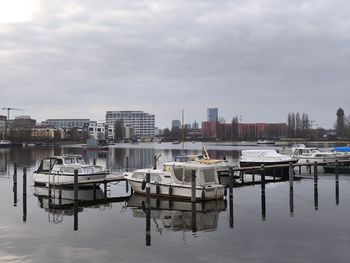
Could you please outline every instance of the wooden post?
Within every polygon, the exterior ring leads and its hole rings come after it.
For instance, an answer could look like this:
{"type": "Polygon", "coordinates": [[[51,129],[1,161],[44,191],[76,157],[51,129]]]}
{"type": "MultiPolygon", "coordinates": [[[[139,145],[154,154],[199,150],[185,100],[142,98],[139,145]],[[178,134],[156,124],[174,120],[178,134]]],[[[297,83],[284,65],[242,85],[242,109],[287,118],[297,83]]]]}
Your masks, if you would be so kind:
{"type": "Polygon", "coordinates": [[[255,184],[255,175],[253,171],[252,178],[252,182],[254,186],[255,184]]]}
{"type": "Polygon", "coordinates": [[[127,194],[129,191],[129,184],[127,180],[125,180],[126,192],[127,194]]]}
{"type": "Polygon", "coordinates": [[[15,208],[17,205],[17,164],[15,161],[14,166],[13,182],[13,190],[14,196],[13,198],[15,208]]]}
{"type": "Polygon", "coordinates": [[[192,170],[191,179],[191,202],[196,202],[196,171],[194,170],[192,170]]]}
{"type": "MultiPolygon", "coordinates": [[[[314,204],[315,210],[318,210],[318,177],[317,170],[315,174],[314,172],[314,204]]],[[[317,163],[316,165],[316,171],[317,169],[317,163]]],[[[311,169],[311,166],[310,167],[311,169]]]]}
{"type": "Polygon", "coordinates": [[[157,157],[158,156],[154,155],[153,165],[153,169],[156,170],[157,168],[157,157]]]}
{"type": "Polygon", "coordinates": [[[23,169],[23,222],[26,222],[27,220],[27,169],[25,166],[23,169]]]}
{"type": "Polygon", "coordinates": [[[308,165],[309,173],[310,174],[312,174],[312,165],[310,164],[308,165]]]}
{"type": "Polygon", "coordinates": [[[302,167],[303,166],[299,165],[299,175],[301,175],[302,171],[302,167]]]}
{"type": "Polygon", "coordinates": [[[93,158],[93,164],[95,167],[96,163],[96,158],[93,158]]]}
{"type": "Polygon", "coordinates": [[[290,189],[293,189],[293,181],[294,173],[293,164],[291,161],[289,164],[289,179],[290,189]]]}
{"type": "Polygon", "coordinates": [[[14,169],[13,180],[14,184],[18,185],[17,184],[17,162],[14,162],[14,169]]]}
{"type": "MultiPolygon", "coordinates": [[[[318,168],[316,160],[314,163],[314,175],[318,176],[318,168]]],[[[311,167],[311,166],[310,165],[310,167],[311,167]]]]}
{"type": "Polygon", "coordinates": [[[230,218],[229,222],[230,228],[233,228],[234,223],[233,218],[233,169],[231,168],[229,168],[229,208],[230,208],[229,212],[230,218]]]}
{"type": "Polygon", "coordinates": [[[151,220],[150,221],[151,210],[149,206],[147,209],[147,200],[146,203],[146,246],[151,246],[151,233],[150,235],[151,220]]]}
{"type": "Polygon", "coordinates": [[[261,200],[262,216],[262,220],[265,221],[266,219],[266,204],[265,187],[265,168],[263,164],[261,166],[261,200]]]}
{"type": "Polygon", "coordinates": [[[192,224],[192,232],[195,233],[197,232],[196,223],[196,204],[197,206],[196,202],[192,202],[192,209],[191,213],[192,212],[191,214],[192,218],[191,216],[192,224]]]}
{"type": "Polygon", "coordinates": [[[74,172],[74,200],[77,201],[78,199],[78,169],[75,169],[74,172]]]}
{"type": "Polygon", "coordinates": [[[151,188],[150,179],[151,175],[150,177],[150,173],[146,173],[146,209],[150,209],[151,208],[150,203],[150,192],[151,188]]]}
{"type": "Polygon", "coordinates": [[[336,160],[335,167],[335,180],[336,178],[335,187],[336,203],[336,205],[339,205],[339,162],[340,161],[336,160]]]}
{"type": "Polygon", "coordinates": [[[125,161],[126,161],[125,167],[126,165],[126,172],[128,172],[129,168],[129,159],[127,156],[125,161]]]}
{"type": "Polygon", "coordinates": [[[244,173],[242,171],[241,178],[241,183],[244,184],[244,173]]]}

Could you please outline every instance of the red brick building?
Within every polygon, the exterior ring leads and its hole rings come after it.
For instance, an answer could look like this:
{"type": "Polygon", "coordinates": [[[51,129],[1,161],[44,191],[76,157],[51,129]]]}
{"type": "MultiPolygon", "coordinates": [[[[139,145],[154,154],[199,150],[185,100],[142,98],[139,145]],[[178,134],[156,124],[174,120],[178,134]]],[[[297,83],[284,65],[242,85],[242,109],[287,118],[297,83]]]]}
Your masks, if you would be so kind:
{"type": "Polygon", "coordinates": [[[231,140],[242,139],[251,139],[274,138],[279,138],[287,136],[287,123],[221,123],[217,121],[206,121],[202,123],[202,133],[204,138],[209,139],[231,140]]]}

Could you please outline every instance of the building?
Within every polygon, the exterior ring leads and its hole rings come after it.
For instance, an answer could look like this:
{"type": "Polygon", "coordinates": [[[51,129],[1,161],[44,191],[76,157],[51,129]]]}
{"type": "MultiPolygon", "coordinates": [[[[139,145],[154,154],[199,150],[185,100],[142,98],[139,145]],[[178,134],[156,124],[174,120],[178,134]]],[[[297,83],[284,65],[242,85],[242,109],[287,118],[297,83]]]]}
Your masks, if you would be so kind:
{"type": "Polygon", "coordinates": [[[218,121],[218,108],[208,108],[207,111],[207,121],[218,121]]]}
{"type": "Polygon", "coordinates": [[[37,139],[54,139],[55,137],[55,132],[56,134],[58,130],[53,128],[45,127],[36,127],[31,130],[31,135],[34,140],[37,139]]]}
{"type": "Polygon", "coordinates": [[[108,125],[107,125],[104,123],[99,123],[95,121],[90,121],[89,126],[89,138],[99,140],[108,138],[108,125]]]}
{"type": "Polygon", "coordinates": [[[54,128],[61,129],[69,129],[74,128],[83,129],[84,127],[88,127],[90,123],[90,120],[88,119],[49,119],[41,123],[44,125],[46,125],[54,128]]]}
{"type": "Polygon", "coordinates": [[[2,139],[6,132],[6,125],[7,117],[5,116],[0,115],[0,139],[2,139]]]}
{"type": "Polygon", "coordinates": [[[339,137],[343,137],[344,135],[344,127],[345,129],[344,116],[345,114],[343,109],[341,108],[340,107],[337,111],[336,116],[337,114],[337,125],[336,130],[338,138],[339,137]]]}
{"type": "Polygon", "coordinates": [[[10,121],[9,124],[10,124],[9,127],[11,129],[29,129],[34,128],[36,124],[36,120],[35,119],[31,119],[31,117],[26,115],[23,115],[15,117],[15,119],[10,121]]]}
{"type": "Polygon", "coordinates": [[[254,139],[277,138],[286,137],[288,131],[286,123],[221,123],[217,121],[207,121],[202,123],[202,133],[204,138],[208,139],[217,140],[228,140],[247,139],[256,140],[254,139]]]}
{"type": "Polygon", "coordinates": [[[155,137],[155,115],[143,112],[144,111],[106,111],[106,124],[110,125],[114,125],[117,120],[121,120],[125,127],[130,126],[134,128],[134,136],[139,138],[150,137],[155,137]]]}
{"type": "Polygon", "coordinates": [[[192,129],[195,130],[199,129],[199,125],[198,122],[195,121],[192,125],[192,129]]]}
{"type": "Polygon", "coordinates": [[[171,127],[172,128],[180,128],[181,126],[181,121],[179,120],[172,120],[171,127]]]}

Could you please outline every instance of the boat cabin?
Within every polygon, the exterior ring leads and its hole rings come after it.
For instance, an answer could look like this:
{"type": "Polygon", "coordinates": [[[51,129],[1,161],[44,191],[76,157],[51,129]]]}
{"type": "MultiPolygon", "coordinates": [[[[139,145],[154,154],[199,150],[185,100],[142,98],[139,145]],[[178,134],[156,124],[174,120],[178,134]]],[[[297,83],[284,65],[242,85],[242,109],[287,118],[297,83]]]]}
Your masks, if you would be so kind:
{"type": "Polygon", "coordinates": [[[85,165],[85,162],[82,156],[78,155],[71,155],[67,156],[59,156],[46,158],[42,160],[37,171],[38,172],[43,172],[60,171],[62,166],[66,166],[71,165],[69,166],[73,168],[73,174],[74,172],[74,166],[80,165],[85,165]]]}

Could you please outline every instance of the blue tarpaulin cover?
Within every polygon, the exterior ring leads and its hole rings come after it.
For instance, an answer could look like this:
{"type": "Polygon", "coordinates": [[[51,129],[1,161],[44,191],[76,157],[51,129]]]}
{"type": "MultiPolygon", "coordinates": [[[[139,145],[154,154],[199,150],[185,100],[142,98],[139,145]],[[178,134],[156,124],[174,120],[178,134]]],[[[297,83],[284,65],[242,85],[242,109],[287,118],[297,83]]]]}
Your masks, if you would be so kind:
{"type": "Polygon", "coordinates": [[[348,146],[344,146],[342,147],[335,147],[335,151],[340,152],[350,152],[350,147],[348,146]]]}

